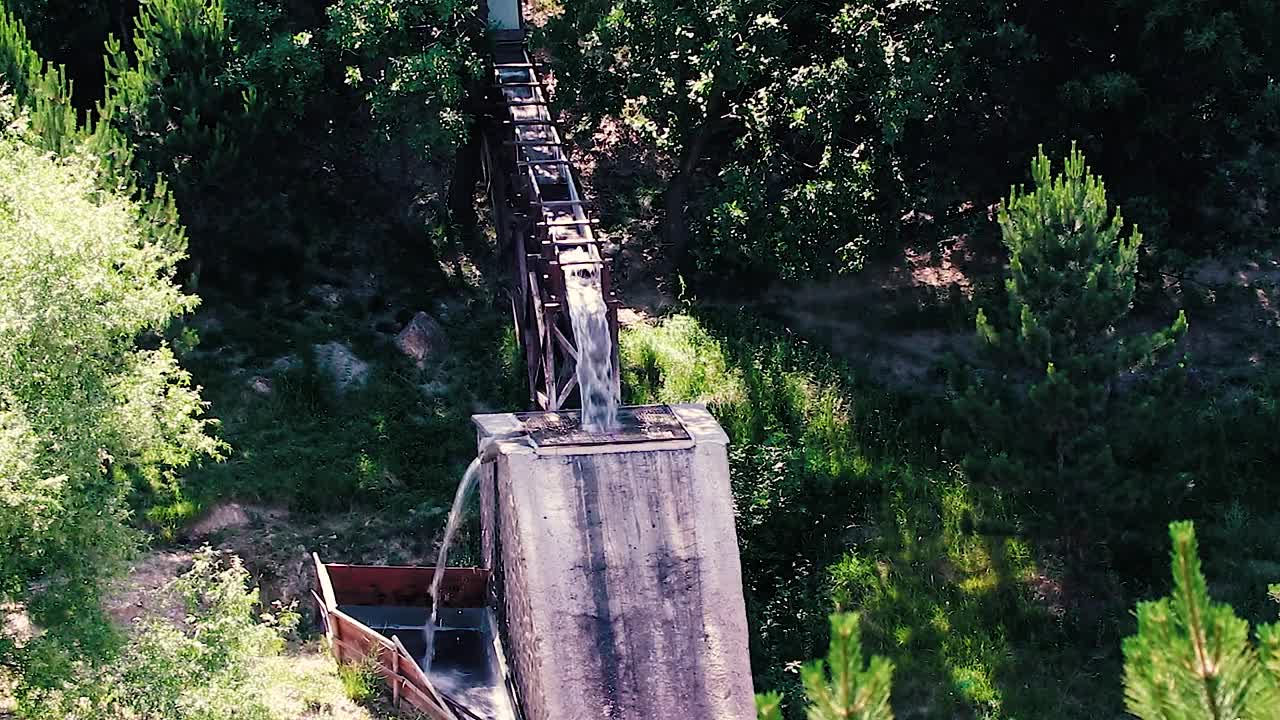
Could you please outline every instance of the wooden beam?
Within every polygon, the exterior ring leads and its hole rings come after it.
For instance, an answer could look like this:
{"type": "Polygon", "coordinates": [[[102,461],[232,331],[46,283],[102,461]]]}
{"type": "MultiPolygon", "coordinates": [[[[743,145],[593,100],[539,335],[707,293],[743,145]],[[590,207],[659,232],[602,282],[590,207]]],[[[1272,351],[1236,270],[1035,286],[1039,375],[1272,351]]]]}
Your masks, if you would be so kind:
{"type": "Polygon", "coordinates": [[[551,200],[530,204],[534,204],[545,207],[560,207],[583,206],[589,205],[588,201],[578,200],[551,200]]]}
{"type": "Polygon", "coordinates": [[[572,162],[567,158],[562,158],[560,159],[545,159],[525,161],[517,161],[517,166],[526,167],[534,166],[557,165],[566,165],[572,162]]]}
{"type": "Polygon", "coordinates": [[[578,357],[578,352],[576,348],[563,333],[557,325],[554,329],[555,336],[559,343],[566,353],[576,361],[578,357]]]}

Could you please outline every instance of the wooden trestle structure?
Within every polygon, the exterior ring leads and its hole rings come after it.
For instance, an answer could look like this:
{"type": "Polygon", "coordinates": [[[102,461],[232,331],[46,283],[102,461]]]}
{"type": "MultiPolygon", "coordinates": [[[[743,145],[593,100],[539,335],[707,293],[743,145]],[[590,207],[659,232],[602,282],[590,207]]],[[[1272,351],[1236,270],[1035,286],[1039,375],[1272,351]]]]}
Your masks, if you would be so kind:
{"type": "Polygon", "coordinates": [[[564,273],[582,265],[598,266],[608,316],[613,352],[613,381],[615,395],[620,391],[618,348],[617,300],[612,290],[609,266],[601,250],[600,240],[575,170],[549,106],[549,94],[528,51],[522,30],[500,35],[494,51],[492,109],[484,139],[484,159],[499,246],[511,259],[511,296],[515,328],[524,357],[531,403],[544,410],[557,411],[575,402],[577,345],[567,308],[564,273]],[[563,258],[567,251],[585,251],[588,260],[563,258]]]}

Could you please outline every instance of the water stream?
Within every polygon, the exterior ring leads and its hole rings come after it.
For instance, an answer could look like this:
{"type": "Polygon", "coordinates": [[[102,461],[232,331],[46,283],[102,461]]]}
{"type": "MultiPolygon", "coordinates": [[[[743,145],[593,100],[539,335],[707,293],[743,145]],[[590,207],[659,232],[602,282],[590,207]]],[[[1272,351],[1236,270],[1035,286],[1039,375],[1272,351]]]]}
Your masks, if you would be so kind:
{"type": "MultiPolygon", "coordinates": [[[[580,391],[582,428],[591,432],[606,432],[616,427],[618,399],[613,382],[613,345],[607,305],[604,300],[599,265],[587,250],[574,248],[561,253],[561,263],[565,270],[567,304],[577,348],[576,377],[580,391]]],[[[452,629],[439,627],[441,602],[440,587],[446,571],[449,552],[461,523],[467,501],[489,449],[483,446],[481,455],[471,462],[457,488],[438,556],[430,592],[433,604],[429,619],[423,631],[425,651],[421,665],[424,672],[455,692],[462,693],[466,685],[453,668],[432,674],[438,632],[450,633],[452,629]]],[[[470,700],[480,706],[489,706],[489,697],[498,698],[499,688],[478,683],[470,700]]],[[[495,712],[491,717],[506,717],[495,712]]]]}
{"type": "Polygon", "coordinates": [[[565,271],[567,303],[577,349],[576,376],[580,391],[582,428],[591,432],[606,432],[616,427],[618,400],[613,383],[613,345],[606,304],[603,295],[599,264],[595,264],[591,255],[585,248],[572,248],[560,253],[560,262],[565,271]]]}
{"type": "Polygon", "coordinates": [[[439,552],[431,586],[432,610],[427,624],[424,629],[425,655],[422,664],[423,671],[429,674],[434,654],[436,632],[440,606],[440,587],[447,567],[448,553],[461,522],[467,498],[478,476],[482,461],[482,457],[477,457],[469,464],[456,491],[454,501],[448,518],[445,534],[439,552]]]}

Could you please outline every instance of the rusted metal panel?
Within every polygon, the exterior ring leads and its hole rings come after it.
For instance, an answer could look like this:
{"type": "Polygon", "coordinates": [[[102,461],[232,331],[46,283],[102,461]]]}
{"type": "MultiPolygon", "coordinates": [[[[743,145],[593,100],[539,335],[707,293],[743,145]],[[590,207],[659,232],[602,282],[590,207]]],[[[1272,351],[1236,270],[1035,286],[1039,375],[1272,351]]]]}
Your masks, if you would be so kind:
{"type": "MultiPolygon", "coordinates": [[[[430,605],[430,588],[434,574],[433,567],[348,565],[329,563],[323,566],[331,583],[335,606],[344,605],[430,605]]],[[[476,568],[448,568],[441,583],[441,607],[478,607],[484,604],[488,571],[476,568]]]]}

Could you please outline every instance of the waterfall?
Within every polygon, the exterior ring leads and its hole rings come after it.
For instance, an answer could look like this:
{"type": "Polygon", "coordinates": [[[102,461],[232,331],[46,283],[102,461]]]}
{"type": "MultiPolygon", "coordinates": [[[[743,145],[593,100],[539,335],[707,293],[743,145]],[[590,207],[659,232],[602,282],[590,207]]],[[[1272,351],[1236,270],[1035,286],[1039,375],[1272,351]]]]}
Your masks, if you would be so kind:
{"type": "Polygon", "coordinates": [[[438,623],[438,613],[441,603],[440,588],[446,569],[449,550],[461,522],[467,499],[478,475],[482,461],[482,457],[478,457],[469,464],[456,491],[454,501],[447,522],[445,534],[439,552],[430,592],[432,600],[432,609],[428,623],[424,629],[425,655],[422,665],[423,671],[429,673],[434,653],[435,635],[438,623]]]}
{"type": "Polygon", "coordinates": [[[566,299],[578,355],[576,362],[576,378],[580,390],[582,427],[589,432],[606,432],[616,427],[618,402],[613,383],[613,346],[606,305],[604,299],[598,261],[584,248],[572,248],[560,253],[560,261],[565,273],[566,299]]]}

